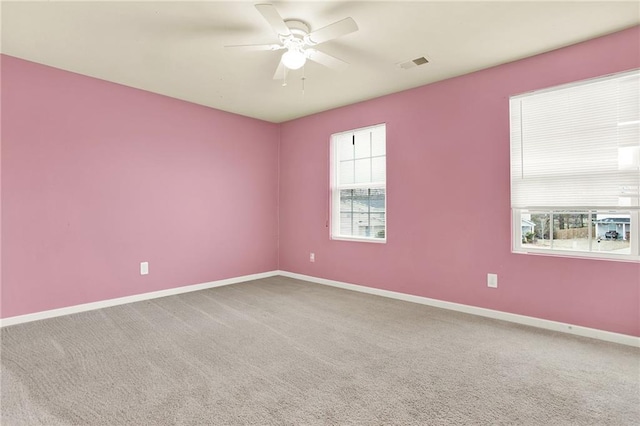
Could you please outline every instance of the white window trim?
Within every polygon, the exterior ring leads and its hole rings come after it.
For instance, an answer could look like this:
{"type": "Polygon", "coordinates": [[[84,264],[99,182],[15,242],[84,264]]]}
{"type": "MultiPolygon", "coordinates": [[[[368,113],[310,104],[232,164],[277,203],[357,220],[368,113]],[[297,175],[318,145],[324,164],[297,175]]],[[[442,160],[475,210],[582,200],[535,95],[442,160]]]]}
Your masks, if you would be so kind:
{"type": "Polygon", "coordinates": [[[339,220],[334,219],[339,217],[340,213],[340,193],[338,189],[337,181],[339,177],[336,169],[337,159],[337,152],[335,140],[338,135],[349,134],[382,126],[385,126],[385,169],[386,167],[386,123],[379,123],[374,125],[359,128],[332,134],[330,138],[330,198],[331,202],[330,213],[330,217],[329,236],[331,240],[340,241],[358,242],[382,244],[387,244],[388,229],[387,225],[388,221],[387,205],[388,199],[387,187],[386,182],[378,182],[351,184],[340,185],[340,189],[366,189],[385,188],[385,238],[380,238],[370,237],[344,236],[339,234],[339,220]]]}

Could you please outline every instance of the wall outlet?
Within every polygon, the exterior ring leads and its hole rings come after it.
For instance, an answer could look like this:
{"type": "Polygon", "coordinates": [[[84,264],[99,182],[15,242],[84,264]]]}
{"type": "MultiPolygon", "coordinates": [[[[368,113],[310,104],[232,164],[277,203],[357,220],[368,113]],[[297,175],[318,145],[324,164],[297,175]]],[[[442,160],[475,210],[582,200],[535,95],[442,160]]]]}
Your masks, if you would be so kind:
{"type": "Polygon", "coordinates": [[[497,288],[498,286],[498,278],[497,274],[493,274],[489,273],[488,275],[487,273],[487,286],[491,288],[497,288]]]}
{"type": "Polygon", "coordinates": [[[311,262],[315,262],[315,255],[314,253],[310,253],[309,257],[309,261],[311,262]]]}
{"type": "Polygon", "coordinates": [[[148,262],[141,262],[140,265],[140,273],[141,275],[145,275],[149,274],[149,266],[148,262]]]}

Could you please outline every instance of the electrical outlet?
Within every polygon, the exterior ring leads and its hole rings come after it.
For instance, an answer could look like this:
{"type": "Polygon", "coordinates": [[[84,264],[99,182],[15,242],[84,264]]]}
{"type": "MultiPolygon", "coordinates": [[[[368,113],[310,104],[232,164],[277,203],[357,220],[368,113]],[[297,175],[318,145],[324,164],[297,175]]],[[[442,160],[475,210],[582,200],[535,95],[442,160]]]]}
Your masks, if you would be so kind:
{"type": "Polygon", "coordinates": [[[498,286],[498,278],[497,274],[493,274],[489,273],[488,275],[487,273],[487,286],[491,288],[497,288],[498,286]]]}
{"type": "Polygon", "coordinates": [[[145,275],[149,274],[149,263],[147,262],[141,262],[140,265],[140,273],[141,275],[145,275]]]}
{"type": "Polygon", "coordinates": [[[311,262],[315,262],[315,255],[314,253],[310,253],[309,257],[309,261],[311,262]]]}

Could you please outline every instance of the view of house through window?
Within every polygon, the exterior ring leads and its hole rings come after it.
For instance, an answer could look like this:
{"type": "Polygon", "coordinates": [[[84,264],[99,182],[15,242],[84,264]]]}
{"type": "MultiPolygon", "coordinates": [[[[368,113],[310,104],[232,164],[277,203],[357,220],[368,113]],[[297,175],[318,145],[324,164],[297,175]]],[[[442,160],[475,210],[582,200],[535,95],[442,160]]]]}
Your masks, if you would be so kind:
{"type": "Polygon", "coordinates": [[[336,239],[348,239],[382,241],[386,241],[386,135],[385,124],[332,135],[332,156],[331,160],[332,170],[332,195],[331,238],[336,239]]]}
{"type": "Polygon", "coordinates": [[[612,213],[593,211],[521,211],[521,243],[523,248],[546,249],[631,255],[631,213],[616,212],[612,213]]]}
{"type": "Polygon", "coordinates": [[[639,215],[640,207],[640,72],[636,70],[516,96],[510,98],[511,150],[511,203],[513,215],[513,252],[553,254],[639,261],[640,233],[639,215]]]}

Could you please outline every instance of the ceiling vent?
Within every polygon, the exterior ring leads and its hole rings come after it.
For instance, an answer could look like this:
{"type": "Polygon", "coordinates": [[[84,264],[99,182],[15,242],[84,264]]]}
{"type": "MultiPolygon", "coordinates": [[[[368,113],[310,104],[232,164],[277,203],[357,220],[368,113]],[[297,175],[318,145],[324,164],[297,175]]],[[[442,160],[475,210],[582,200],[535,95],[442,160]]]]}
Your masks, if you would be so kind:
{"type": "Polygon", "coordinates": [[[428,59],[426,57],[422,56],[414,59],[401,62],[397,64],[398,67],[404,69],[408,69],[413,68],[417,66],[422,65],[429,63],[428,59]]]}

